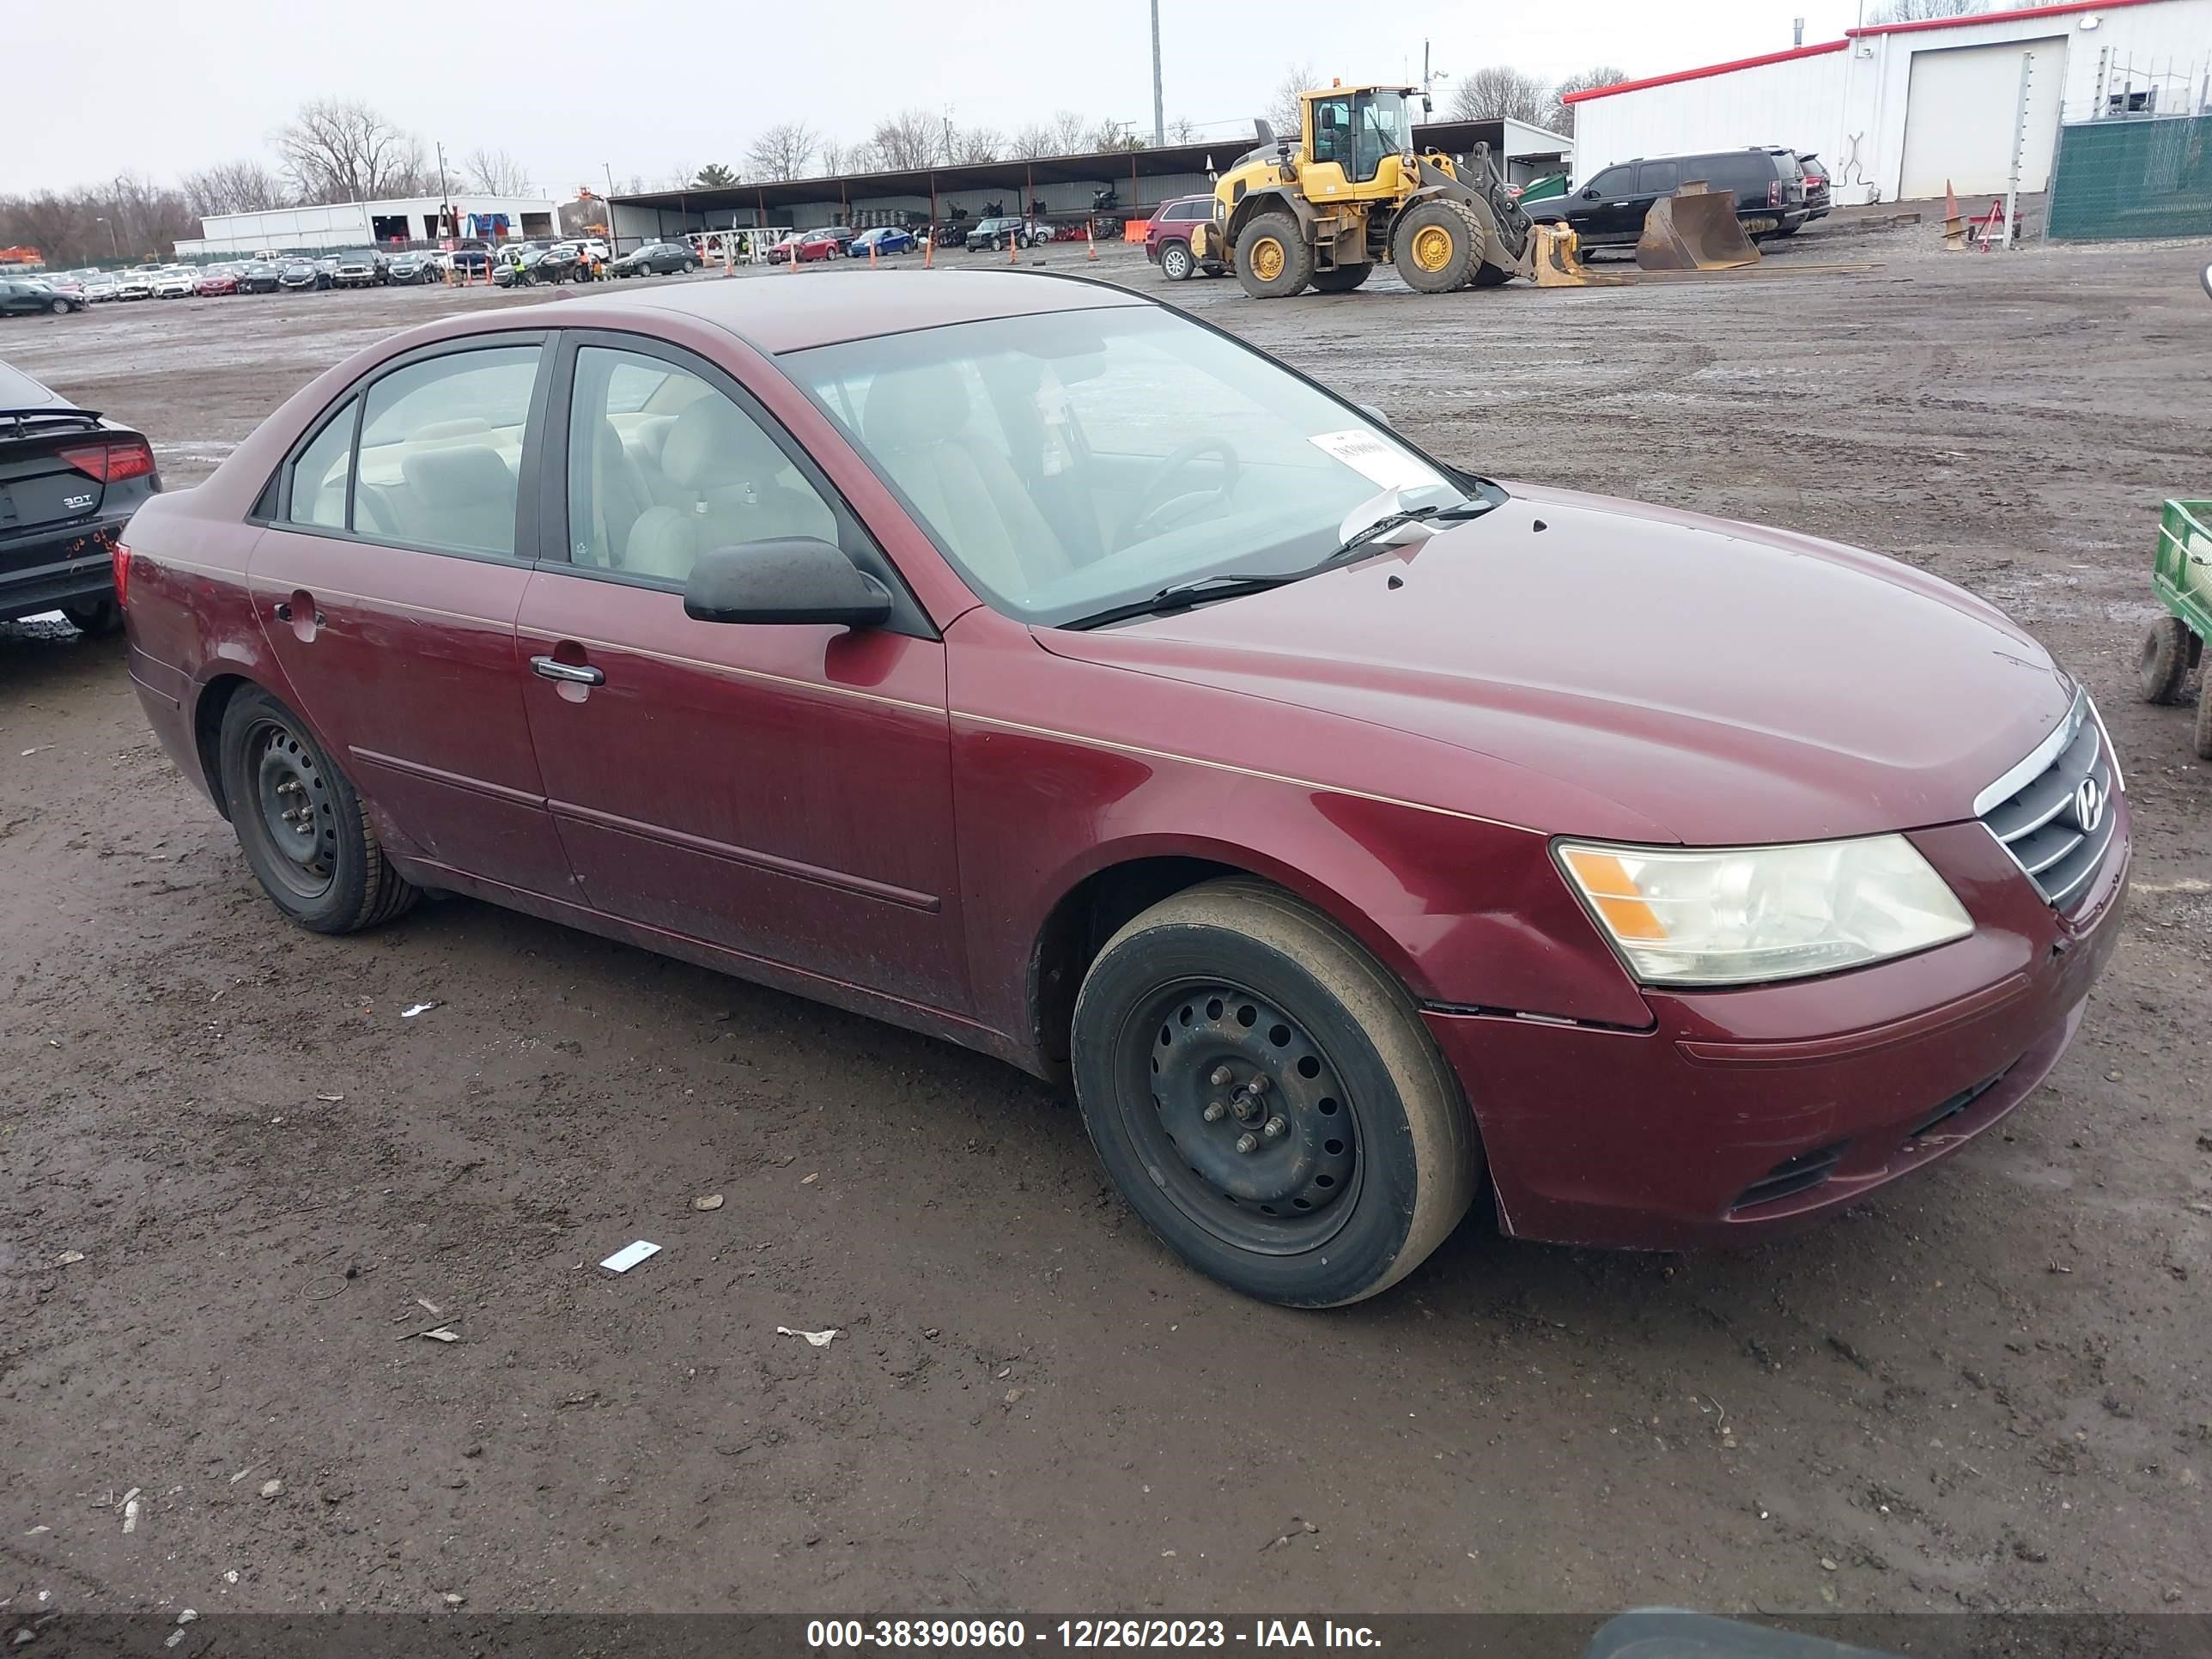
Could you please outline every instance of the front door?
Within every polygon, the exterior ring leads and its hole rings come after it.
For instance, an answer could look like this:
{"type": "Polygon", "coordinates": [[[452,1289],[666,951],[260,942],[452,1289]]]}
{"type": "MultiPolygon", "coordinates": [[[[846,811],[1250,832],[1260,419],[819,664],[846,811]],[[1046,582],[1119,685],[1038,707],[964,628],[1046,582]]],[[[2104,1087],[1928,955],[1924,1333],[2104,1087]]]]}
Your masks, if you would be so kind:
{"type": "Polygon", "coordinates": [[[1630,164],[1605,168],[1579,191],[1570,212],[1570,224],[1584,241],[1599,245],[1634,240],[1641,232],[1641,216],[1634,212],[1635,167],[1630,164]]]}
{"type": "Polygon", "coordinates": [[[380,817],[396,850],[523,890],[562,897],[571,887],[566,859],[546,809],[526,720],[514,629],[530,568],[517,555],[520,465],[531,449],[532,409],[544,350],[541,337],[490,336],[403,358],[343,403],[288,464],[273,515],[249,556],[248,584],[266,637],[312,724],[380,817]]]}
{"type": "Polygon", "coordinates": [[[811,536],[834,543],[897,591],[897,578],[831,485],[732,380],[696,357],[633,336],[586,336],[570,346],[555,399],[570,389],[560,456],[567,475],[565,568],[548,559],[529,581],[518,626],[528,714],[551,811],[588,903],[614,915],[806,972],[956,1012],[969,1001],[958,921],[944,647],[901,589],[902,616],[884,629],[708,623],[684,615],[682,586],[700,551],[780,537],[811,536]]]}

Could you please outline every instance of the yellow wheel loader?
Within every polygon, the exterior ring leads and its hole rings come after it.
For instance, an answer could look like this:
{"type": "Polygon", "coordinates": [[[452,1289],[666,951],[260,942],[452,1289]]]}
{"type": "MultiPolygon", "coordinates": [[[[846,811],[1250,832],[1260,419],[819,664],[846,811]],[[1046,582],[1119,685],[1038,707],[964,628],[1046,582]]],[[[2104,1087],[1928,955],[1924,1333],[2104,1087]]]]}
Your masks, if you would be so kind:
{"type": "Polygon", "coordinates": [[[1300,134],[1278,137],[1266,121],[1258,123],[1259,144],[1217,179],[1213,222],[1192,227],[1191,252],[1198,259],[1231,264],[1245,292],[1257,298],[1288,297],[1307,289],[1340,294],[1359,287],[1379,263],[1389,263],[1409,286],[1424,294],[1498,285],[1518,275],[1549,286],[1583,282],[1571,231],[1534,224],[1516,206],[1480,144],[1464,168],[1445,155],[1413,149],[1409,87],[1334,85],[1300,94],[1300,134]]]}

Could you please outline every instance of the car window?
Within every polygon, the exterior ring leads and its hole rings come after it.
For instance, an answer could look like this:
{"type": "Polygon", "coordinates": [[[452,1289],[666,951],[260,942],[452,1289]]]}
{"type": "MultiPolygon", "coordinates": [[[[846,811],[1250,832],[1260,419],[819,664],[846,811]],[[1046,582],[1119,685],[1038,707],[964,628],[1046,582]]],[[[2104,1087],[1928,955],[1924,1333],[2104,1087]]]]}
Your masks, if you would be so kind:
{"type": "Polygon", "coordinates": [[[410,363],[373,383],[368,393],[360,450],[353,529],[363,536],[441,550],[510,556],[514,552],[517,489],[529,406],[541,349],[530,345],[461,350],[410,363]]]}
{"type": "Polygon", "coordinates": [[[1765,203],[1767,198],[1767,185],[1774,175],[1775,160],[1759,153],[1739,152],[1717,154],[1697,158],[1685,164],[1685,177],[1703,177],[1711,190],[1732,190],[1740,204],[1752,202],[1765,203]]]}
{"type": "Polygon", "coordinates": [[[1606,168],[1595,176],[1586,187],[1603,197],[1625,192],[1630,188],[1632,168],[1626,165],[1606,168]]]}
{"type": "Polygon", "coordinates": [[[577,352],[569,427],[568,493],[570,556],[576,565],[677,584],[685,581],[701,552],[780,538],[808,537],[840,544],[840,516],[752,415],[707,380],[665,358],[589,345],[577,352]]]}
{"type": "Polygon", "coordinates": [[[1673,192],[1679,185],[1680,179],[1680,164],[1674,161],[1642,163],[1638,168],[1637,189],[1639,194],[1673,192]]]}
{"type": "Polygon", "coordinates": [[[1050,626],[1207,573],[1302,569],[1336,546],[1346,515],[1393,487],[1425,503],[1457,501],[1459,489],[1395,436],[1254,352],[1158,307],[1047,313],[956,325],[786,354],[780,361],[905,503],[978,594],[1011,617],[1050,626]]]}
{"type": "Polygon", "coordinates": [[[288,518],[290,523],[337,529],[344,529],[358,399],[349,399],[343,409],[332,418],[295,463],[288,518]]]}

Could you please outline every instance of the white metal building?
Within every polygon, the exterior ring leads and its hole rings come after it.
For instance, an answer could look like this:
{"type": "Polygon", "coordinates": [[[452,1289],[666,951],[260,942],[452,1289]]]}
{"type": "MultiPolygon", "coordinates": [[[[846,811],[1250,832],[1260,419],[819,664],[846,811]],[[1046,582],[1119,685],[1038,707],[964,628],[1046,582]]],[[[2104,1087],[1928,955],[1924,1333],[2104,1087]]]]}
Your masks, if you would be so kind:
{"type": "Polygon", "coordinates": [[[1575,94],[1577,182],[1614,161],[1771,143],[1816,152],[1829,163],[1838,203],[1941,198],[1948,181],[1962,197],[2000,195],[2008,188],[2016,132],[2021,154],[2021,191],[2046,188],[2059,121],[2124,113],[2180,113],[2212,108],[2212,0],[2101,0],[2101,3],[2049,4],[1949,19],[1863,27],[1831,41],[1575,94]],[[2026,58],[2025,127],[2021,127],[2023,62],[2026,58]]]}
{"type": "MultiPolygon", "coordinates": [[[[441,204],[437,198],[411,198],[285,209],[203,218],[203,238],[178,241],[177,256],[349,247],[437,240],[441,204]]],[[[457,195],[451,198],[462,235],[491,237],[495,228],[504,224],[504,235],[543,238],[555,234],[555,205],[550,199],[457,195]]]]}

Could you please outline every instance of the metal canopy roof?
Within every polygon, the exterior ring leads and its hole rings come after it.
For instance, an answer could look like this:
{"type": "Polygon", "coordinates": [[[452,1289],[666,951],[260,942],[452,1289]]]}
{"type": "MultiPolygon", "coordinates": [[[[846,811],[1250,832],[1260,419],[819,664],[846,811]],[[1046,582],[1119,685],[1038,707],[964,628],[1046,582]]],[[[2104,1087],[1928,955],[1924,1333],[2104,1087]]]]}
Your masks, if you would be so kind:
{"type": "MultiPolygon", "coordinates": [[[[1249,133],[1189,144],[925,168],[841,174],[798,180],[748,183],[722,188],[690,188],[611,197],[616,206],[682,211],[762,210],[837,201],[973,193],[997,190],[1017,193],[1035,186],[1134,180],[1225,170],[1257,143],[1249,133]]],[[[1504,141],[1502,120],[1438,122],[1414,126],[1416,145],[1457,155],[1468,153],[1478,141],[1499,152],[1504,141]]]]}

